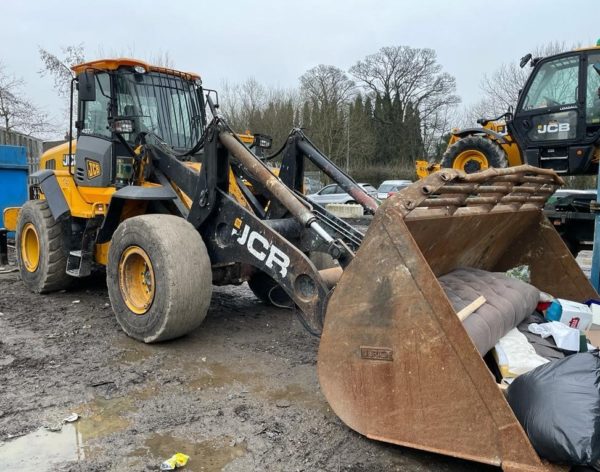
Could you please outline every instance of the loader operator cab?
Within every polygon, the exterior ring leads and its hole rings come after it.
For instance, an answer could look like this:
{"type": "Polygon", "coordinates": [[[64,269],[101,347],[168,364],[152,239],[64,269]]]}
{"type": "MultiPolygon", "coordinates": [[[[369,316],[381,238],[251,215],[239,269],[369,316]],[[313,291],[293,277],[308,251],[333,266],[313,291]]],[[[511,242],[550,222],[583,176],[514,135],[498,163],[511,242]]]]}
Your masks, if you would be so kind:
{"type": "Polygon", "coordinates": [[[179,154],[189,153],[201,139],[206,123],[204,100],[200,77],[196,75],[152,66],[138,60],[118,59],[89,62],[73,67],[77,78],[78,99],[77,112],[78,118],[74,125],[77,130],[77,142],[71,169],[78,185],[89,187],[125,186],[131,179],[134,166],[134,149],[147,139],[158,141],[179,154]]]}
{"type": "MultiPolygon", "coordinates": [[[[569,174],[597,173],[597,165],[592,163],[600,135],[600,47],[578,50],[531,61],[533,70],[522,91],[512,120],[508,121],[509,130],[519,145],[525,162],[541,168],[551,168],[560,173],[569,174]]],[[[531,59],[529,54],[523,58],[523,66],[531,59]]]]}

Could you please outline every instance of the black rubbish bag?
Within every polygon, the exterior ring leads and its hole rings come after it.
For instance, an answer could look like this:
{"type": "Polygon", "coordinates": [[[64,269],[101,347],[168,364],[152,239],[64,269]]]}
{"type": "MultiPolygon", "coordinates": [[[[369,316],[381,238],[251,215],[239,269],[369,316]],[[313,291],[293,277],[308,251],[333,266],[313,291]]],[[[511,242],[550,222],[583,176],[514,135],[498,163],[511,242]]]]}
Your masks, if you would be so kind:
{"type": "Polygon", "coordinates": [[[543,365],[515,379],[508,389],[508,401],[538,454],[549,461],[564,464],[590,466],[600,470],[600,351],[596,350],[591,352],[575,354],[543,365]]]}

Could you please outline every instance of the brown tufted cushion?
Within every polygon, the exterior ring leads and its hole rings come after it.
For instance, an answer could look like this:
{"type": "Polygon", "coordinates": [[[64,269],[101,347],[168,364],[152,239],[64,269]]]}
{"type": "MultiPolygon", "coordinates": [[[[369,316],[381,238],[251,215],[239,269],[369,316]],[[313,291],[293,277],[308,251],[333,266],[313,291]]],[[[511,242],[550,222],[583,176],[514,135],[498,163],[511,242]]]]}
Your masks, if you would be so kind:
{"type": "Polygon", "coordinates": [[[456,313],[482,295],[486,298],[486,302],[463,322],[464,327],[479,351],[483,355],[493,348],[500,338],[520,323],[535,310],[539,299],[539,290],[531,285],[516,279],[511,278],[502,273],[495,273],[473,268],[459,268],[438,278],[456,313]]]}

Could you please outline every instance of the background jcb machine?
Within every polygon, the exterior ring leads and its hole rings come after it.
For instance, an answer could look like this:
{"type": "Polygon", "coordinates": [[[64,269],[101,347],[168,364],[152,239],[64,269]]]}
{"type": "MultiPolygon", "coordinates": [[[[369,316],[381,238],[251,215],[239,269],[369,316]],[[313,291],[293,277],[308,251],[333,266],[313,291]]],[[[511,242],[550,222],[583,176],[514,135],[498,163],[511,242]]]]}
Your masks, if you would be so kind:
{"type": "Polygon", "coordinates": [[[521,58],[521,68],[531,62],[533,69],[520,95],[514,114],[510,111],[498,118],[477,120],[481,127],[462,129],[454,129],[441,162],[441,167],[458,169],[469,173],[492,167],[504,167],[520,165],[525,163],[546,169],[554,169],[557,173],[567,175],[596,174],[600,151],[598,144],[600,137],[600,47],[596,46],[541,58],[532,58],[531,53],[521,58]]]}
{"type": "Polygon", "coordinates": [[[540,472],[554,470],[539,458],[436,278],[462,266],[500,272],[520,264],[530,265],[532,284],[556,296],[576,300],[598,297],[540,208],[562,181],[553,171],[526,166],[489,170],[472,175],[446,168],[408,187],[380,205],[321,153],[299,129],[292,130],[282,151],[278,177],[237,138],[219,113],[210,91],[203,90],[198,76],[128,60],[102,60],[74,66],[79,95],[74,163],[64,170],[41,170],[29,202],[4,214],[16,232],[16,251],[22,279],[34,292],[48,292],[66,287],[73,277],[86,277],[95,266],[106,266],[108,292],[117,320],[128,335],[148,343],[182,336],[199,325],[207,313],[213,284],[238,284],[247,280],[258,295],[272,301],[286,298],[307,330],[321,336],[318,359],[319,379],[324,394],[337,415],[352,428],[370,438],[502,466],[505,471],[540,472]],[[307,158],[374,215],[366,235],[306,199],[300,191],[307,158]],[[320,271],[307,256],[312,252],[328,253],[338,265],[320,271]]]}

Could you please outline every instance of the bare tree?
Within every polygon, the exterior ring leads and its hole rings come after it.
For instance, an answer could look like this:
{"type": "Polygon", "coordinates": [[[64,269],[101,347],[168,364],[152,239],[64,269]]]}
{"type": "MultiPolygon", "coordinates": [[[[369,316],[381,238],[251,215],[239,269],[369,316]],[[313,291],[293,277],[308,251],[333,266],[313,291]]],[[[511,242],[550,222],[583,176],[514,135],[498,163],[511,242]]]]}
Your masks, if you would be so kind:
{"type": "Polygon", "coordinates": [[[346,121],[348,117],[350,101],[356,90],[355,82],[350,79],[345,72],[335,66],[322,64],[308,70],[299,78],[300,84],[300,91],[302,99],[308,103],[312,109],[312,128],[309,133],[331,158],[337,161],[341,161],[342,157],[347,151],[347,132],[346,121]]]}
{"type": "Polygon", "coordinates": [[[50,76],[53,78],[55,87],[60,97],[69,99],[70,95],[70,85],[73,75],[71,68],[72,66],[85,61],[83,44],[61,47],[62,56],[54,54],[39,46],[39,54],[44,66],[39,72],[41,76],[50,76]]]}
{"type": "Polygon", "coordinates": [[[425,148],[427,152],[435,146],[436,137],[446,131],[446,119],[449,109],[453,109],[461,100],[455,93],[456,89],[455,78],[442,70],[442,66],[438,63],[435,51],[431,49],[412,48],[408,46],[382,47],[377,53],[368,56],[350,68],[350,72],[372,94],[391,101],[398,100],[405,115],[411,109],[416,109],[420,117],[425,148]]]}
{"type": "Polygon", "coordinates": [[[437,56],[434,50],[428,49],[412,48],[408,46],[382,47],[377,53],[370,55],[350,68],[350,72],[369,90],[382,97],[398,98],[404,110],[408,110],[409,103],[420,111],[421,119],[425,120],[441,106],[453,106],[459,103],[460,99],[455,93],[456,87],[456,82],[454,77],[442,71],[442,67],[437,61],[437,56]]]}
{"type": "Polygon", "coordinates": [[[2,126],[8,131],[17,131],[24,134],[39,136],[54,132],[55,128],[49,121],[48,115],[33,104],[25,95],[23,89],[24,83],[23,79],[7,73],[4,65],[0,62],[0,117],[2,126]]]}
{"type": "Polygon", "coordinates": [[[74,95],[73,106],[74,109],[70,111],[70,89],[73,76],[71,69],[72,66],[85,61],[84,50],[83,44],[61,47],[61,56],[54,54],[39,46],[39,53],[44,67],[39,72],[42,77],[49,76],[53,78],[55,88],[60,98],[63,98],[64,106],[63,121],[68,129],[67,121],[70,112],[72,111],[74,116],[76,116],[76,105],[77,101],[76,90],[74,95]]]}
{"type": "Polygon", "coordinates": [[[294,120],[300,105],[300,101],[297,90],[268,87],[259,83],[255,78],[251,77],[240,83],[223,82],[220,88],[220,105],[221,111],[227,118],[229,123],[236,132],[244,132],[248,130],[253,133],[264,133],[272,137],[276,147],[283,143],[294,124],[294,120]]]}
{"type": "Polygon", "coordinates": [[[352,96],[355,89],[355,83],[349,79],[345,72],[334,66],[321,64],[308,70],[300,78],[300,88],[302,96],[304,99],[317,104],[321,107],[337,108],[346,103],[352,96]]]}

